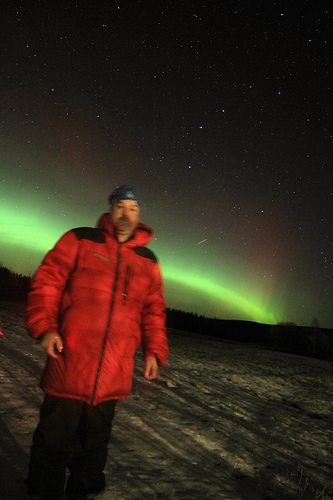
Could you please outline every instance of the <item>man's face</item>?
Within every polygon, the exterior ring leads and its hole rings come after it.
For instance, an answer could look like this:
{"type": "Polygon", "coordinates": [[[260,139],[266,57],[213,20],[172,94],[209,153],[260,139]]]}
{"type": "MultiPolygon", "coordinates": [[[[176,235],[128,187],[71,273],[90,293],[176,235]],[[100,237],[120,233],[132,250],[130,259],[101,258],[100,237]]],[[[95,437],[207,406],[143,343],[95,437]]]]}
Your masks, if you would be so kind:
{"type": "Polygon", "coordinates": [[[126,241],[132,234],[135,230],[139,222],[139,218],[140,212],[139,207],[137,202],[130,200],[120,200],[119,202],[115,201],[112,205],[110,213],[110,219],[112,223],[116,224],[117,228],[118,239],[121,241],[126,241]]]}

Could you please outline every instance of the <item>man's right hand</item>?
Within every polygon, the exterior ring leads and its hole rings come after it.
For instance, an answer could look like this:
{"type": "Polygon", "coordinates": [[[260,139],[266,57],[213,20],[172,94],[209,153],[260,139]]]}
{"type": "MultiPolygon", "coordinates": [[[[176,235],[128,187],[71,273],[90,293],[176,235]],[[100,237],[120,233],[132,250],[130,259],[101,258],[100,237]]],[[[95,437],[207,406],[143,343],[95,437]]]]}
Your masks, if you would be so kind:
{"type": "Polygon", "coordinates": [[[48,334],[44,334],[41,341],[41,345],[48,355],[56,359],[58,358],[59,354],[62,354],[61,353],[63,349],[63,343],[61,338],[59,334],[55,333],[46,333],[48,334]]]}

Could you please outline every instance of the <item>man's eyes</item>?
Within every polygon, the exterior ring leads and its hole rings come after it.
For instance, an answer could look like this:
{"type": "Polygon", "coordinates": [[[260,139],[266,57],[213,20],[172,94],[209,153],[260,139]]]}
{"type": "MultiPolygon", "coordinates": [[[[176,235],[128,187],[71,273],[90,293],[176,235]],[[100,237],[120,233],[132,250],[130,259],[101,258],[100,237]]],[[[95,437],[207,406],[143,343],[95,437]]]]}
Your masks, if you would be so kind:
{"type": "MultiPolygon", "coordinates": [[[[132,212],[136,212],[138,211],[137,207],[132,207],[128,209],[132,212]]],[[[116,205],[116,208],[119,210],[124,209],[122,208],[126,208],[122,205],[116,205]]]]}

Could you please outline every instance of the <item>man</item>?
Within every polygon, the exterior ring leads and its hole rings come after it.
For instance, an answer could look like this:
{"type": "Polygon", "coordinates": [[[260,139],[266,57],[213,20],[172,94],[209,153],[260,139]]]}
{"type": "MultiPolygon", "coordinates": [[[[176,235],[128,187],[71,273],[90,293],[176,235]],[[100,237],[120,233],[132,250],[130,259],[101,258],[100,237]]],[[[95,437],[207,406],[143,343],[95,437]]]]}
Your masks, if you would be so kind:
{"type": "Polygon", "coordinates": [[[110,197],[110,213],[103,214],[96,228],[77,228],[67,232],[47,255],[34,277],[27,307],[27,328],[32,337],[40,339],[42,346],[48,354],[47,363],[41,379],[41,386],[45,393],[40,415],[40,422],[34,434],[26,483],[30,498],[52,500],[60,498],[64,492],[66,466],[70,473],[66,486],[66,492],[70,499],[87,499],[89,494],[102,491],[105,485],[103,470],[107,459],[107,450],[116,403],[127,397],[131,388],[135,354],[141,342],[145,362],[144,377],[151,380],[156,377],[159,364],[165,364],[168,353],[165,325],[165,304],[160,270],[155,255],[145,246],[153,236],[152,229],[139,222],[140,211],[137,194],[132,187],[125,185],[116,189],[110,197]]]}

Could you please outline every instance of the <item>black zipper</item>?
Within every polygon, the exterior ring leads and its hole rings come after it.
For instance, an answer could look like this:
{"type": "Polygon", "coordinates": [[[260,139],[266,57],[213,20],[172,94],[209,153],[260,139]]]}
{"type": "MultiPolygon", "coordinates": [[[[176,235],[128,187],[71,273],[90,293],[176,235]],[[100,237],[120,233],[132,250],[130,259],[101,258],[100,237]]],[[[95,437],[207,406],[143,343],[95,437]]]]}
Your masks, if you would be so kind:
{"type": "Polygon", "coordinates": [[[103,343],[100,359],[96,375],[95,381],[92,398],[90,406],[93,406],[94,401],[99,377],[105,349],[107,337],[113,311],[114,304],[118,279],[119,269],[120,257],[120,253],[121,245],[119,245],[118,248],[117,258],[116,265],[115,278],[113,288],[113,293],[110,308],[109,316],[107,325],[104,338],[103,343]]]}
{"type": "Polygon", "coordinates": [[[123,301],[125,302],[127,297],[129,286],[130,277],[131,273],[131,269],[130,266],[127,266],[126,269],[124,286],[123,293],[122,291],[123,301]]]}

